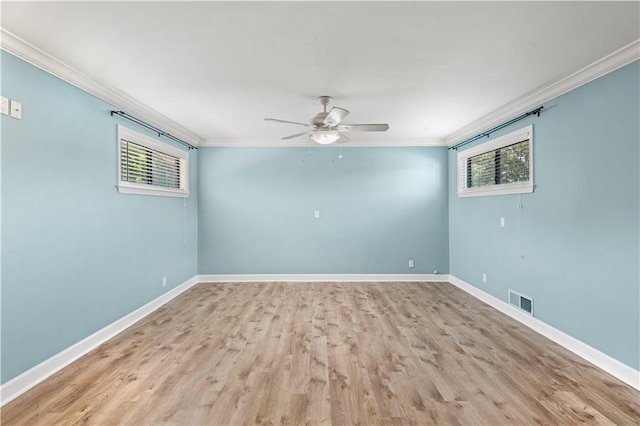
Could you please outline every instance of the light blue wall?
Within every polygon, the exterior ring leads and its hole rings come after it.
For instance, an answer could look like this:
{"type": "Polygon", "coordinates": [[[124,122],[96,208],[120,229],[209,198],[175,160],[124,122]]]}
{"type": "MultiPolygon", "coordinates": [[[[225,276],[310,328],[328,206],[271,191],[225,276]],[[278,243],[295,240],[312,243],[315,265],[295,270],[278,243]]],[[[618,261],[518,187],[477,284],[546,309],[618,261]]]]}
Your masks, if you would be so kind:
{"type": "Polygon", "coordinates": [[[436,269],[444,273],[448,272],[447,163],[446,148],[345,148],[340,160],[338,147],[313,148],[310,156],[308,148],[201,148],[199,155],[200,208],[199,213],[199,270],[200,274],[319,273],[431,273],[436,269]],[[415,259],[415,269],[408,268],[408,259],[415,259]],[[314,210],[320,210],[320,219],[314,219],[314,210]]]}
{"type": "Polygon", "coordinates": [[[23,102],[23,121],[2,116],[1,175],[1,379],[3,383],[199,273],[415,273],[448,272],[504,300],[509,287],[535,298],[536,317],[633,367],[639,369],[640,301],[640,179],[639,66],[637,62],[551,101],[541,117],[528,119],[493,135],[498,136],[533,123],[536,193],[522,196],[525,209],[517,210],[518,195],[458,199],[455,190],[455,153],[442,148],[345,148],[339,160],[337,148],[314,148],[311,156],[302,148],[205,148],[190,152],[192,195],[183,207],[183,199],[117,194],[116,188],[116,123],[146,132],[108,114],[112,106],[3,52],[2,57],[2,95],[23,102]],[[499,217],[506,217],[506,228],[499,228],[499,217]],[[168,276],[168,287],[161,287],[161,277],[168,276]],[[488,273],[488,284],[482,284],[481,273],[488,273]],[[415,259],[415,269],[408,268],[407,259],[415,259]],[[320,219],[313,219],[313,210],[320,210],[320,219]]]}
{"type": "Polygon", "coordinates": [[[520,212],[517,206],[519,197],[514,195],[468,198],[458,198],[456,194],[456,152],[451,150],[449,159],[450,268],[453,275],[505,301],[508,287],[534,298],[536,317],[636,369],[640,369],[640,239],[639,234],[640,152],[639,63],[635,62],[546,103],[541,117],[521,121],[493,135],[491,139],[530,124],[534,126],[535,193],[522,195],[524,207],[520,212]],[[506,227],[500,228],[499,217],[505,217],[506,227]],[[488,283],[482,284],[482,272],[487,274],[488,283]]]}
{"type": "Polygon", "coordinates": [[[116,191],[116,123],[145,133],[132,123],[109,116],[110,105],[10,55],[2,52],[2,95],[23,102],[23,120],[16,120],[2,115],[2,272],[1,324],[2,328],[2,379],[3,383],[132,311],[197,274],[197,151],[191,151],[191,195],[183,208],[183,199],[121,194],[116,191]],[[169,284],[163,288],[162,279],[165,275],[169,284]]]}

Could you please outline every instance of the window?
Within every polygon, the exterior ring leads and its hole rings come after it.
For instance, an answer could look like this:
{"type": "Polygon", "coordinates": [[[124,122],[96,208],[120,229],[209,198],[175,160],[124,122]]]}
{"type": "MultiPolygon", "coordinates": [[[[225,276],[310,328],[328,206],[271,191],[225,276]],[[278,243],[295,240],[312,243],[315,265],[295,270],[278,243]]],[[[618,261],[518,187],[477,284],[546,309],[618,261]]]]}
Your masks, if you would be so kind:
{"type": "Polygon", "coordinates": [[[458,153],[458,197],[502,194],[529,193],[533,192],[533,153],[532,149],[533,133],[532,125],[488,142],[458,153]]]}
{"type": "Polygon", "coordinates": [[[184,151],[118,125],[118,189],[120,193],[184,197],[188,197],[188,153],[184,151]]]}

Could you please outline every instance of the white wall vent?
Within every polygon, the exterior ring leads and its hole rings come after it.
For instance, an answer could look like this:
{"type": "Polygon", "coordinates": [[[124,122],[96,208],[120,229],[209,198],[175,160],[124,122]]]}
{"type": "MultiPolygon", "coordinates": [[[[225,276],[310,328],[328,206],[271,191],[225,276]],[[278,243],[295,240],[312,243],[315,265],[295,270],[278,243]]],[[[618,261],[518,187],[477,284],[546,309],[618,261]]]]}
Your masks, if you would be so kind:
{"type": "Polygon", "coordinates": [[[510,289],[508,291],[508,299],[509,303],[524,312],[532,316],[533,316],[533,299],[527,296],[521,294],[510,289]]]}

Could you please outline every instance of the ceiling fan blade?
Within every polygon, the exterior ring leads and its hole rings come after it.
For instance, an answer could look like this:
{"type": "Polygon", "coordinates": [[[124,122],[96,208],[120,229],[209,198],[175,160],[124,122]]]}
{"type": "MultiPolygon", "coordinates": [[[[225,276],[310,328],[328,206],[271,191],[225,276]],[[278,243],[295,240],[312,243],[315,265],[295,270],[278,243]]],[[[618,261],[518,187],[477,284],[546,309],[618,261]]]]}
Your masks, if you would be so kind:
{"type": "Polygon", "coordinates": [[[390,128],[388,124],[346,124],[338,126],[338,130],[343,131],[386,131],[390,128]]]}
{"type": "Polygon", "coordinates": [[[292,124],[301,125],[307,127],[311,126],[310,125],[305,123],[299,122],[290,121],[272,118],[266,118],[263,120],[268,121],[270,121],[282,123],[292,124]]]}
{"type": "Polygon", "coordinates": [[[287,136],[282,138],[284,140],[291,139],[307,134],[306,130],[305,132],[303,132],[287,136]]]}
{"type": "Polygon", "coordinates": [[[329,113],[325,118],[322,125],[333,127],[337,125],[348,115],[349,115],[349,111],[345,109],[337,107],[333,107],[329,113]]]}

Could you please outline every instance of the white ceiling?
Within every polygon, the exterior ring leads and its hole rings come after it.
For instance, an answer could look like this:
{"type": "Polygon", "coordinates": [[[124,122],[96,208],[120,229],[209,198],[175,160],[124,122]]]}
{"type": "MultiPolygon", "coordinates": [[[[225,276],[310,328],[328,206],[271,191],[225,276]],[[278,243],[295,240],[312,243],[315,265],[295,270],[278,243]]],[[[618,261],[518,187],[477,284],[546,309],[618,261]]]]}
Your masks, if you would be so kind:
{"type": "Polygon", "coordinates": [[[365,140],[387,144],[441,140],[468,124],[538,88],[553,83],[640,38],[640,2],[202,2],[1,2],[1,27],[88,76],[125,93],[209,141],[273,140],[301,130],[297,126],[264,122],[265,116],[305,122],[322,109],[316,98],[320,95],[334,96],[333,105],[351,110],[348,123],[389,123],[391,129],[384,134],[350,133],[354,142],[365,140]]]}

